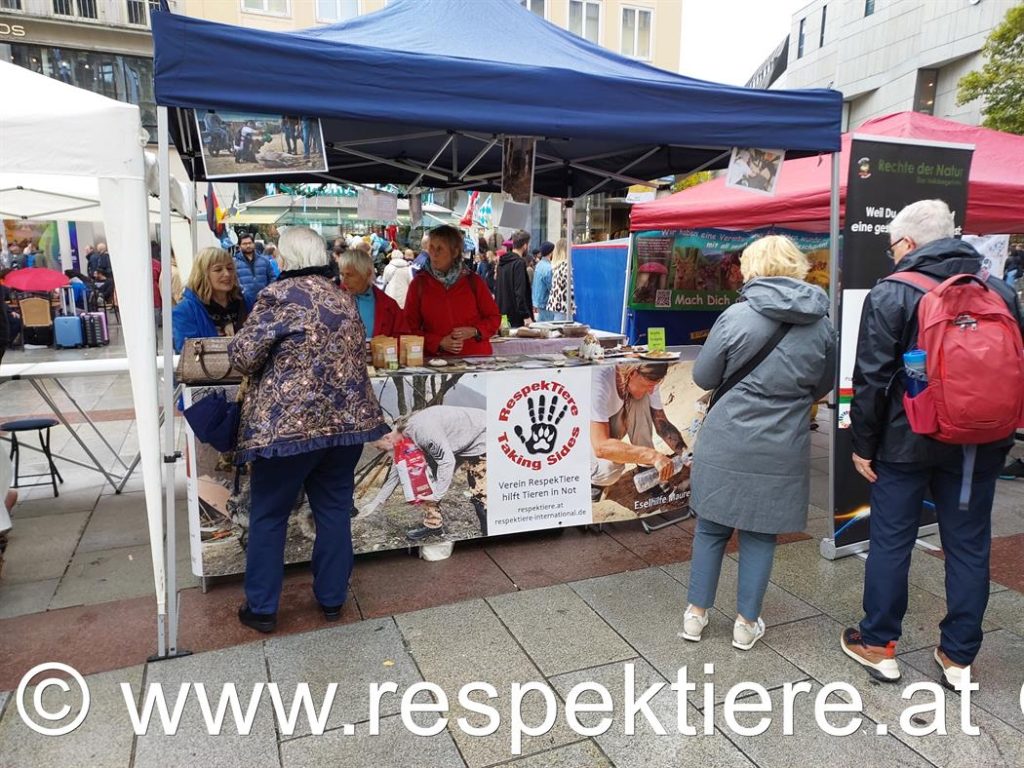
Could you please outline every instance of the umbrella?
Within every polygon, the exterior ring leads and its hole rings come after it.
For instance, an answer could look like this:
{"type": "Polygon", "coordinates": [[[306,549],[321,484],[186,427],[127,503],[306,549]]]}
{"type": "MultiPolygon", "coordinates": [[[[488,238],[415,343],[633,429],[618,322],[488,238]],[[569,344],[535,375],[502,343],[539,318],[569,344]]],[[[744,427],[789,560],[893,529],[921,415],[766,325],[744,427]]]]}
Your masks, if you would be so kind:
{"type": "Polygon", "coordinates": [[[28,292],[48,292],[69,284],[69,279],[62,273],[58,271],[44,268],[33,268],[15,270],[7,274],[3,280],[4,285],[11,289],[28,292]]]}
{"type": "Polygon", "coordinates": [[[668,269],[664,264],[657,262],[648,262],[639,266],[638,272],[643,273],[653,273],[667,275],[668,273],[668,269]]]}

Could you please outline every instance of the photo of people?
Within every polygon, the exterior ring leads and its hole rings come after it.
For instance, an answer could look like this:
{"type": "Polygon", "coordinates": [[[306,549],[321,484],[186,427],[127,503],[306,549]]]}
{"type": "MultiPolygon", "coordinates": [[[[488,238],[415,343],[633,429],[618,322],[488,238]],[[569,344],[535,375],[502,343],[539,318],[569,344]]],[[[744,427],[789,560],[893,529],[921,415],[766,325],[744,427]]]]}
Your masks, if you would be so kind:
{"type": "Polygon", "coordinates": [[[733,148],[727,177],[726,186],[746,189],[767,194],[774,194],[780,169],[785,155],[784,150],[747,148],[733,148]]]}
{"type": "Polygon", "coordinates": [[[264,175],[285,174],[306,171],[327,172],[321,123],[315,118],[208,110],[196,110],[197,127],[207,178],[224,178],[256,174],[264,175]]]}
{"type": "Polygon", "coordinates": [[[532,201],[535,147],[535,139],[527,137],[506,137],[503,142],[502,192],[510,196],[512,200],[519,203],[528,204],[532,201]]]}
{"type": "Polygon", "coordinates": [[[591,395],[591,445],[592,449],[591,484],[594,523],[634,519],[652,514],[685,512],[688,508],[689,490],[688,456],[692,452],[700,422],[698,400],[706,393],[691,382],[692,360],[675,363],[625,363],[594,368],[591,395]]]}

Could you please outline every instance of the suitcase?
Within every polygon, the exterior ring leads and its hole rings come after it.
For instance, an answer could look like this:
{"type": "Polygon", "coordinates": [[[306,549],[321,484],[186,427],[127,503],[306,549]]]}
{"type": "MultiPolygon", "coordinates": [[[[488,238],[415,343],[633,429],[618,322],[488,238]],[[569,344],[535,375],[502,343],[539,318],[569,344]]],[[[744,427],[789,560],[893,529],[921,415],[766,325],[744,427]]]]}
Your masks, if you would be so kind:
{"type": "Polygon", "coordinates": [[[81,319],[76,316],[59,316],[54,319],[54,339],[56,348],[64,348],[79,347],[83,346],[83,327],[81,319]]]}
{"type": "Polygon", "coordinates": [[[85,345],[89,347],[98,347],[109,343],[109,336],[107,331],[105,314],[101,312],[97,313],[84,313],[81,318],[83,328],[85,345]]]}
{"type": "Polygon", "coordinates": [[[83,327],[82,322],[75,312],[73,289],[69,285],[60,289],[61,314],[54,318],[54,343],[57,348],[81,347],[84,343],[83,327]]]}

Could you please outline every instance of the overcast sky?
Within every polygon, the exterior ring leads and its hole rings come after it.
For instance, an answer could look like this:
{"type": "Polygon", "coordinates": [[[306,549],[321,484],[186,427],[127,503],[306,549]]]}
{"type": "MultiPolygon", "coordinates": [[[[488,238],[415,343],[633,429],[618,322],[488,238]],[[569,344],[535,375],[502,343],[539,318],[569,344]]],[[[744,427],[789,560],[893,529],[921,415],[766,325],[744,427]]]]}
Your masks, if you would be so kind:
{"type": "Polygon", "coordinates": [[[796,11],[809,4],[810,0],[683,0],[682,63],[681,74],[727,84],[743,85],[789,32],[791,18],[796,11]]]}

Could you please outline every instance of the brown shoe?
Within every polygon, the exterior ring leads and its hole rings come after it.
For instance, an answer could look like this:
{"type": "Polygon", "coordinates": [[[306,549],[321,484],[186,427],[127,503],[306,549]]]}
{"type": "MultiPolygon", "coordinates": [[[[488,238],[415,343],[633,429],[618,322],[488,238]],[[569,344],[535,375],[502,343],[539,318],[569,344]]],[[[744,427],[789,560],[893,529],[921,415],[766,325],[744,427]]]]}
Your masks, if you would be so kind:
{"type": "Polygon", "coordinates": [[[901,675],[896,658],[896,642],[891,642],[884,646],[872,646],[865,643],[858,629],[846,628],[841,637],[841,645],[844,652],[848,656],[866,668],[869,674],[876,679],[883,682],[895,682],[899,680],[901,675]]]}
{"type": "Polygon", "coordinates": [[[938,647],[936,647],[933,657],[942,670],[943,674],[942,683],[948,688],[955,690],[961,690],[962,686],[971,681],[971,665],[961,665],[953,661],[938,647]]]}

